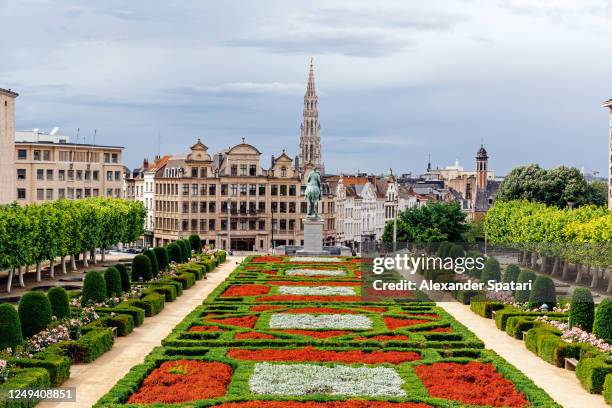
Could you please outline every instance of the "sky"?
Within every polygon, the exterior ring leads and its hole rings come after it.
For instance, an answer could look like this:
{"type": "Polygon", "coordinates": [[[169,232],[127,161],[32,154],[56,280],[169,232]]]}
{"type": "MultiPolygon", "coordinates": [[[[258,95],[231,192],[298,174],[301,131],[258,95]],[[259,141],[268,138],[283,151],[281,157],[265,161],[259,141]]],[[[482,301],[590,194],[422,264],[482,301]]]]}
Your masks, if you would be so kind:
{"type": "Polygon", "coordinates": [[[420,2],[394,1],[194,1],[140,1],[0,0],[0,87],[13,89],[20,94],[16,102],[16,128],[49,130],[57,126],[75,142],[78,127],[81,142],[91,143],[96,130],[96,144],[125,146],[124,165],[137,168],[145,156],[185,153],[199,137],[212,153],[245,140],[262,151],[262,163],[267,167],[271,155],[279,155],[283,147],[290,156],[296,156],[309,60],[313,56],[319,104],[323,158],[327,172],[423,173],[430,153],[432,165],[442,167],[456,162],[473,169],[477,150],[482,142],[490,155],[490,168],[502,175],[519,165],[537,163],[545,167],[568,165],[607,174],[608,115],[600,103],[612,97],[612,1],[608,0],[482,0],[420,2]]]}

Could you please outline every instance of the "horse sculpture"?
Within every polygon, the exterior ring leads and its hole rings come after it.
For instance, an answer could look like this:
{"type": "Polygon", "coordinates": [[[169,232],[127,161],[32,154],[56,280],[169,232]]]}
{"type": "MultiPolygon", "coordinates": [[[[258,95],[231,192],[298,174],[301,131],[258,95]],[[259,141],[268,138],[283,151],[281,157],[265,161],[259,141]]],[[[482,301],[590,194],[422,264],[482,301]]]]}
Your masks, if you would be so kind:
{"type": "Polygon", "coordinates": [[[321,179],[320,174],[316,168],[310,173],[308,178],[307,185],[305,192],[305,198],[308,202],[308,218],[312,218],[314,219],[318,218],[318,211],[317,204],[321,197],[321,179]]]}

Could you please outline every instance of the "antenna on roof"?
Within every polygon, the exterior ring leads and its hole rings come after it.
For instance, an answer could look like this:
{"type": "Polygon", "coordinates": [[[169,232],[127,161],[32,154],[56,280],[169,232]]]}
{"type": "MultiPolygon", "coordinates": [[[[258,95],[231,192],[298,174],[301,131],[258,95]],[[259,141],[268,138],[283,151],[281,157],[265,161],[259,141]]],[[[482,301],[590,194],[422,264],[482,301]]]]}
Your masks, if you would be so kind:
{"type": "Polygon", "coordinates": [[[93,141],[92,146],[95,146],[97,131],[97,129],[94,129],[93,141]]]}
{"type": "Polygon", "coordinates": [[[77,128],[76,143],[77,145],[79,141],[80,129],[80,128],[77,128]]]}
{"type": "Polygon", "coordinates": [[[160,154],[161,147],[160,149],[161,143],[161,135],[159,129],[158,130],[158,156],[160,156],[161,152],[160,154]]]}

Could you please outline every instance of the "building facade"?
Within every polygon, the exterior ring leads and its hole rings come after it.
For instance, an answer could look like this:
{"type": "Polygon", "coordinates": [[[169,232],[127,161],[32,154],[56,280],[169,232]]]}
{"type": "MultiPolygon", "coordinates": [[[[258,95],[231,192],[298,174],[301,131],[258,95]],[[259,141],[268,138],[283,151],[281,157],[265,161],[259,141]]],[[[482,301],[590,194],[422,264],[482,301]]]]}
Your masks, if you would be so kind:
{"type": "Polygon", "coordinates": [[[612,210],[612,99],[611,99],[603,103],[603,107],[608,107],[610,114],[609,125],[608,156],[609,163],[608,164],[608,207],[612,210]]]}
{"type": "Polygon", "coordinates": [[[76,199],[92,197],[122,197],[122,190],[124,169],[121,163],[123,147],[113,146],[104,146],[70,143],[67,136],[43,133],[38,131],[16,132],[12,155],[15,165],[13,176],[17,202],[23,204],[60,199],[76,199]]]}
{"type": "Polygon", "coordinates": [[[15,98],[19,95],[10,90],[0,88],[0,155],[1,159],[0,172],[0,204],[7,204],[12,202],[16,199],[15,180],[15,163],[13,159],[15,152],[14,140],[15,128],[15,98]]]}

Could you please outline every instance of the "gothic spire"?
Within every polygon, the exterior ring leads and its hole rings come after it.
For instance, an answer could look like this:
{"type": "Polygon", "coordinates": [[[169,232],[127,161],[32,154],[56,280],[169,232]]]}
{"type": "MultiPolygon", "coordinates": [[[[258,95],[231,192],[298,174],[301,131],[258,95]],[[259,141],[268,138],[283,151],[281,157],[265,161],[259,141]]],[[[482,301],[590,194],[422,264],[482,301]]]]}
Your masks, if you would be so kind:
{"type": "Polygon", "coordinates": [[[307,87],[305,97],[316,97],[315,83],[314,76],[314,68],[313,59],[311,56],[310,63],[309,73],[307,87]]]}

